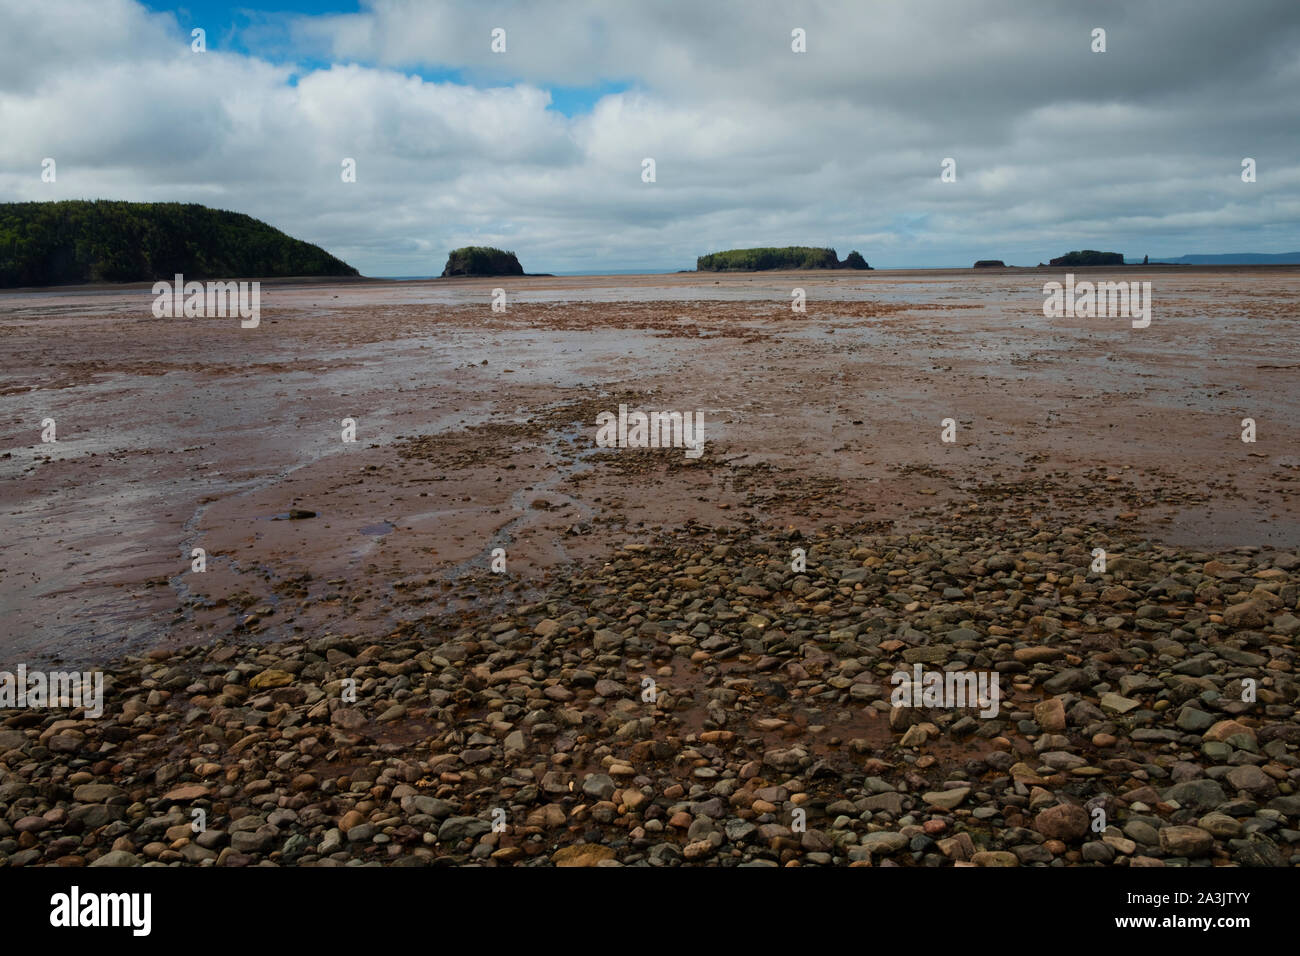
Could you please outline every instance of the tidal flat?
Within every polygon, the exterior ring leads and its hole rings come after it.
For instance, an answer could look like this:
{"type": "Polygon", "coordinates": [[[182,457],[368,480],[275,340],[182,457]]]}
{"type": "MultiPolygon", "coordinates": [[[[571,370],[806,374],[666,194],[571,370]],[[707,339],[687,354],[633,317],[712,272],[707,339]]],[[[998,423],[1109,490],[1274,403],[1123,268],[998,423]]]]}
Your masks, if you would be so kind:
{"type": "Polygon", "coordinates": [[[0,293],[0,508],[0,666],[106,671],[104,717],[50,707],[0,711],[0,756],[11,793],[0,850],[11,863],[153,862],[200,865],[389,863],[824,865],[1287,865],[1300,835],[1300,687],[1294,677],[1300,593],[1300,268],[1075,270],[1080,276],[1151,283],[1149,327],[1115,317],[1045,317],[1043,286],[1065,270],[779,273],[262,283],[259,327],[232,319],[154,318],[148,285],[0,293]],[[890,706],[890,676],[918,665],[1001,675],[1001,712],[890,706]],[[597,417],[621,409],[699,414],[703,452],[693,459],[677,448],[599,447],[597,417]],[[207,834],[183,834],[195,806],[207,813],[207,834]]]}

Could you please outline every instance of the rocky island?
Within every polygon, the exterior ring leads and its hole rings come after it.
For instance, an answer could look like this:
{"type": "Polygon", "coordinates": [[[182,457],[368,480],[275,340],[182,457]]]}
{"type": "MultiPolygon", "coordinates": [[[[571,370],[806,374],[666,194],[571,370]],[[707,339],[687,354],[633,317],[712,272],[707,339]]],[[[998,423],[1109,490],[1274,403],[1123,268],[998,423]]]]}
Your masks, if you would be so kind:
{"type": "Polygon", "coordinates": [[[1098,266],[1121,266],[1125,264],[1123,254],[1114,252],[1101,252],[1094,250],[1084,250],[1082,251],[1073,251],[1061,257],[1051,259],[1049,265],[1055,267],[1098,266]]]}
{"type": "Polygon", "coordinates": [[[468,276],[484,277],[497,276],[521,276],[525,274],[515,254],[491,247],[472,246],[457,248],[450,253],[441,277],[468,276]]]}
{"type": "Polygon", "coordinates": [[[697,257],[697,271],[742,271],[822,269],[849,269],[870,270],[870,266],[858,251],[852,251],[843,261],[839,261],[834,248],[794,247],[764,247],[728,250],[697,257]]]}

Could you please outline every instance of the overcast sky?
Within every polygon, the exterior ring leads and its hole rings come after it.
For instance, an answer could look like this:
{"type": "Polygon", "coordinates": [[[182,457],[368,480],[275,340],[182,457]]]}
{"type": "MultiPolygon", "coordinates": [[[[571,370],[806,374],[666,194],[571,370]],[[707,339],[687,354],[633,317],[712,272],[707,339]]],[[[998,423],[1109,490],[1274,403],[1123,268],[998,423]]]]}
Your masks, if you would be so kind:
{"type": "Polygon", "coordinates": [[[887,0],[803,3],[756,0],[565,0],[561,3],[433,0],[283,1],[258,13],[238,3],[143,4],[129,0],[0,0],[0,201],[83,198],[194,202],[247,213],[328,250],[369,275],[437,275],[453,247],[480,243],[514,250],[528,272],[693,268],[696,255],[731,247],[798,244],[860,250],[874,267],[968,266],[979,257],[1028,266],[1079,247],[1112,250],[1131,256],[1300,250],[1300,0],[1182,0],[1178,2],[887,0]],[[356,159],[356,183],[341,182],[342,159],[356,159]],[[1241,181],[1244,157],[1256,159],[1256,183],[1241,181]],[[57,162],[57,182],[40,181],[45,157],[57,162]],[[206,53],[191,50],[193,28],[206,30],[206,53]],[[956,182],[941,182],[941,162],[956,160],[956,182]],[[791,51],[793,29],[806,31],[806,53],[791,51]],[[491,51],[493,28],[505,29],[505,53],[491,51]],[[1092,53],[1094,28],[1105,28],[1106,52],[1092,53]],[[642,182],[642,160],[655,159],[656,182],[642,182]]]}

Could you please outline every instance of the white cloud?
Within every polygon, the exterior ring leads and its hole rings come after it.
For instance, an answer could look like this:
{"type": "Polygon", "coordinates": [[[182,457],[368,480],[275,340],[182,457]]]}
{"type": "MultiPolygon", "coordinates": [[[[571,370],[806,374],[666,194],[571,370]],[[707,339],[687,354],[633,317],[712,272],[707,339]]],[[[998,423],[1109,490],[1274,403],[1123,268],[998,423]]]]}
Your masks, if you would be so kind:
{"type": "Polygon", "coordinates": [[[765,1],[531,4],[374,1],[361,15],[295,19],[296,57],[247,55],[209,33],[209,53],[191,53],[187,25],[126,0],[0,1],[0,200],[74,198],[193,201],[239,210],[321,245],[370,274],[437,274],[449,247],[473,241],[514,248],[530,272],[631,267],[689,268],[700,253],[736,244],[828,243],[861,250],[874,265],[962,265],[987,256],[1027,264],[1083,245],[1157,254],[1243,250],[1264,230],[1272,242],[1298,249],[1300,98],[1294,96],[1300,16],[1292,2],[1185,3],[1174,16],[1158,4],[971,4],[959,2],[780,4],[765,1]],[[555,111],[548,88],[615,82],[632,85],[573,118],[555,111]],[[1250,155],[1261,163],[1258,183],[1239,183],[1239,158],[1250,155]],[[1088,52],[1090,28],[1108,28],[1108,53],[1088,52]],[[468,82],[428,82],[415,72],[459,71],[468,82]],[[489,52],[490,29],[507,28],[508,54],[489,52]],[[958,183],[939,183],[939,161],[958,159],[958,183]],[[789,51],[792,26],[808,30],[808,54],[789,51]],[[45,155],[59,161],[58,183],[39,181],[45,155]],[[342,158],[357,159],[358,183],[340,182],[342,158]],[[658,183],[641,182],[641,159],[656,158],[658,183]],[[311,56],[324,53],[334,66],[313,70],[311,56]]]}

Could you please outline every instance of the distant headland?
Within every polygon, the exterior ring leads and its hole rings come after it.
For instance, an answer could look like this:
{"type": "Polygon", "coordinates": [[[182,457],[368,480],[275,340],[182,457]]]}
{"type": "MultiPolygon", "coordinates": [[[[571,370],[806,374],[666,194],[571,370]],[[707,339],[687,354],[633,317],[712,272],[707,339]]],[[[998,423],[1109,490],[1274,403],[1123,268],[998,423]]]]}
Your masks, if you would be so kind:
{"type": "Polygon", "coordinates": [[[179,273],[196,280],[215,279],[312,277],[357,277],[356,269],[317,246],[292,237],[248,215],[193,204],[151,203],[100,200],[0,203],[0,287],[37,286],[107,282],[120,283],[170,279],[179,273]]]}

